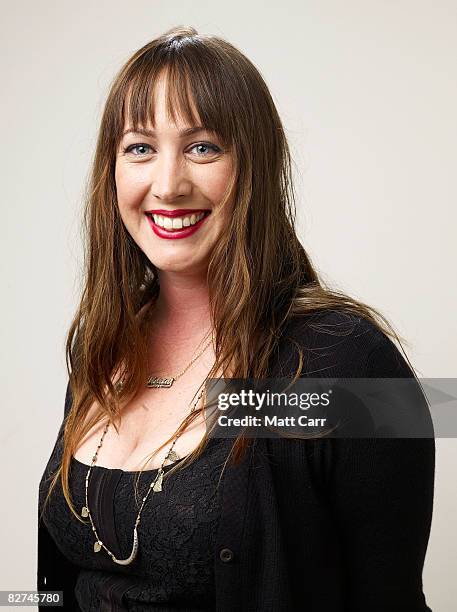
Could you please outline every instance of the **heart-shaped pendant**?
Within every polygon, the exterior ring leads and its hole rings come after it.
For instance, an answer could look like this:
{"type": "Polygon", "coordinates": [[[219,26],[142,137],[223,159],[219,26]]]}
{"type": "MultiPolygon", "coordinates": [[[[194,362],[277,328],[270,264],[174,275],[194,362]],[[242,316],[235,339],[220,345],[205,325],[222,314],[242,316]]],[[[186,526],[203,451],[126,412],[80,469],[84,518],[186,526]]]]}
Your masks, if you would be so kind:
{"type": "Polygon", "coordinates": [[[98,553],[101,549],[101,543],[98,541],[97,540],[94,544],[94,552],[98,553]]]}
{"type": "Polygon", "coordinates": [[[88,510],[89,509],[85,506],[82,507],[81,516],[84,518],[88,517],[89,514],[88,510]]]}

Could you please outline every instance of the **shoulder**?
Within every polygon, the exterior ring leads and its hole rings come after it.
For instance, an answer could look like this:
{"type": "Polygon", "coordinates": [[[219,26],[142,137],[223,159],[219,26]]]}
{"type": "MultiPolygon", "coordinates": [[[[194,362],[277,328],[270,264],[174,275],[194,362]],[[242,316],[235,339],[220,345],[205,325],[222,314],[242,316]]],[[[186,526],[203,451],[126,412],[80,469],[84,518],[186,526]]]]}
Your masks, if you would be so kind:
{"type": "Polygon", "coordinates": [[[285,325],[280,341],[280,361],[286,362],[289,367],[298,365],[299,352],[302,353],[304,364],[303,373],[308,376],[349,377],[392,377],[413,376],[412,371],[397,347],[388,335],[373,322],[361,315],[341,310],[332,310],[326,309],[307,314],[291,316],[285,325]]]}

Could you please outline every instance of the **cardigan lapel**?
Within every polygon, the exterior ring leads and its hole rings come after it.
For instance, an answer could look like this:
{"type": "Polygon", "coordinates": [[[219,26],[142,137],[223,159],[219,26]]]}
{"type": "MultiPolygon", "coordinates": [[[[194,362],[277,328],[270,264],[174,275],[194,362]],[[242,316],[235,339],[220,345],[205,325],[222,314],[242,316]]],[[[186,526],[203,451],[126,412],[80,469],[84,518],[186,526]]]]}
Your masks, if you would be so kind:
{"type": "MultiPolygon", "coordinates": [[[[238,465],[227,464],[223,481],[221,518],[218,529],[215,559],[216,612],[231,612],[253,608],[246,607],[248,602],[268,600],[268,593],[258,593],[255,588],[265,590],[265,584],[248,583],[253,577],[246,568],[263,561],[262,554],[266,557],[274,556],[276,563],[285,568],[285,556],[280,532],[271,535],[267,540],[258,541],[258,547],[247,547],[256,558],[245,559],[243,549],[243,539],[246,533],[250,496],[261,491],[269,491],[269,503],[274,497],[274,483],[267,456],[266,439],[249,439],[250,445],[241,461],[238,465]]],[[[290,344],[283,339],[279,345],[269,373],[269,377],[286,377],[290,367],[290,344]]],[[[273,589],[271,595],[277,606],[276,612],[291,610],[288,593],[287,582],[282,572],[282,581],[279,585],[274,575],[270,575],[267,588],[273,589]]],[[[266,506],[264,495],[258,495],[255,503],[260,504],[262,510],[259,520],[265,519],[265,524],[275,525],[276,504],[266,506]]],[[[265,567],[259,570],[268,574],[271,568],[265,567]]]]}

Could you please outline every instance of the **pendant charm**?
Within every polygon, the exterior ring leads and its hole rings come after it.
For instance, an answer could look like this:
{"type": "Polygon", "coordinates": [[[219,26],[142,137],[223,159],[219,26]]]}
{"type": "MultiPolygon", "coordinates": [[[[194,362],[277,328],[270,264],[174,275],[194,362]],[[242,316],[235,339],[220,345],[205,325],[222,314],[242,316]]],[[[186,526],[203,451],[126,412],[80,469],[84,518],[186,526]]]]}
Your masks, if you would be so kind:
{"type": "Polygon", "coordinates": [[[97,540],[94,544],[94,552],[98,553],[101,549],[101,543],[98,541],[97,540]]]}
{"type": "Polygon", "coordinates": [[[170,450],[166,458],[173,462],[178,460],[180,458],[178,454],[173,450],[170,450]]]}
{"type": "Polygon", "coordinates": [[[175,379],[172,377],[167,378],[155,377],[151,376],[148,380],[147,384],[145,385],[149,388],[167,388],[171,387],[175,379]]]}
{"type": "Polygon", "coordinates": [[[162,490],[163,471],[161,467],[159,470],[159,472],[158,479],[157,479],[152,488],[154,492],[158,492],[162,491],[162,490]]]}
{"type": "Polygon", "coordinates": [[[82,507],[81,515],[83,518],[87,518],[89,514],[88,510],[89,509],[85,506],[82,507]]]}

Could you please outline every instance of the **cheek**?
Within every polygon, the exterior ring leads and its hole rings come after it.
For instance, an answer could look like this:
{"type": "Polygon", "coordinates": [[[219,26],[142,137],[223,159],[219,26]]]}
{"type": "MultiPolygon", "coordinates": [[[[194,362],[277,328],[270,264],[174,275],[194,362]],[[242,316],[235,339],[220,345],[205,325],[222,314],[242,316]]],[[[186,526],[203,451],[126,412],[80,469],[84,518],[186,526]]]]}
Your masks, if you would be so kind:
{"type": "Polygon", "coordinates": [[[133,172],[127,167],[117,164],[115,170],[115,175],[116,191],[119,208],[124,211],[129,209],[138,207],[142,202],[146,195],[150,185],[148,180],[144,173],[138,172],[133,172]]]}
{"type": "Polygon", "coordinates": [[[221,202],[231,178],[232,169],[230,164],[219,165],[218,167],[217,165],[208,172],[206,172],[204,177],[202,177],[200,183],[202,191],[207,198],[209,200],[216,206],[221,202]]]}

